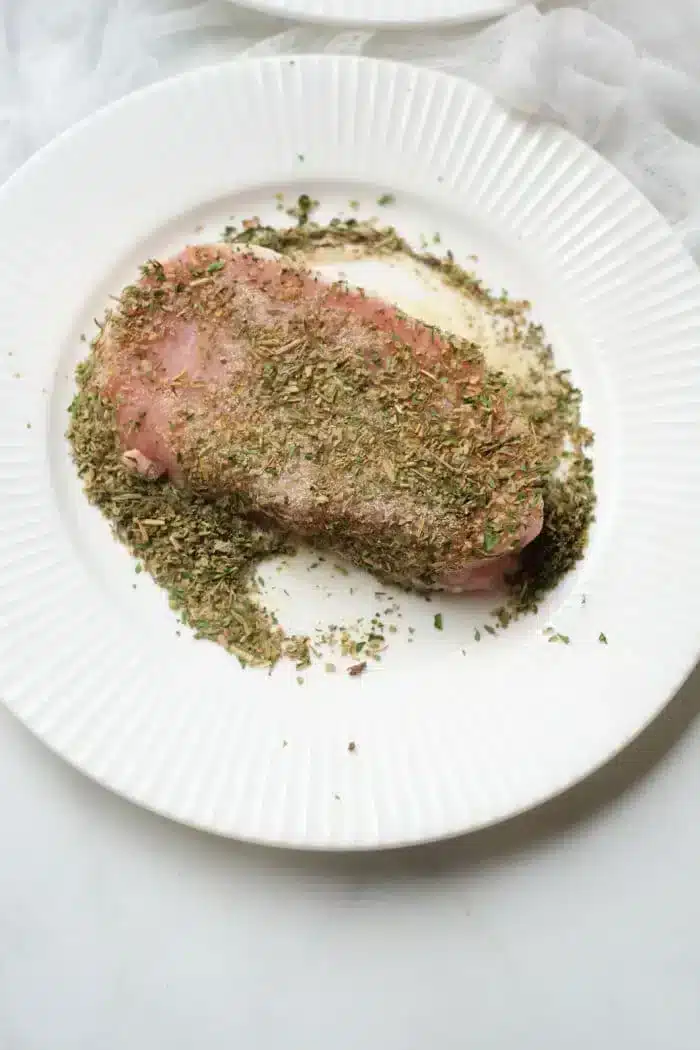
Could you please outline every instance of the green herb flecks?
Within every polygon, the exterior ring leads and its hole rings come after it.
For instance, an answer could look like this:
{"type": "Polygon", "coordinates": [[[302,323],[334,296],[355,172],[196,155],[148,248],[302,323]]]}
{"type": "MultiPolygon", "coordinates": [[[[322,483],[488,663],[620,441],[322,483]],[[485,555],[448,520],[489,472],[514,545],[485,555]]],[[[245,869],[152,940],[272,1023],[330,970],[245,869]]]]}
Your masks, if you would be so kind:
{"type": "MultiPolygon", "coordinates": [[[[542,328],[526,319],[529,303],[493,295],[473,273],[458,264],[449,250],[442,258],[425,250],[417,251],[391,227],[356,219],[334,219],[326,227],[310,223],[286,231],[263,227],[232,239],[261,244],[293,257],[313,259],[315,250],[346,246],[371,256],[401,254],[418,261],[437,273],[445,283],[512,324],[514,347],[520,346],[535,362],[526,376],[507,384],[506,395],[513,411],[522,416],[542,443],[550,462],[543,490],[544,525],[538,538],[524,549],[518,570],[511,580],[511,593],[507,603],[509,619],[537,610],[542,599],[572,570],[584,554],[595,509],[592,460],[586,452],[594,437],[580,422],[581,395],[566,370],[558,370],[542,328]]],[[[484,532],[483,550],[488,555],[499,541],[491,524],[484,532]]],[[[381,205],[393,202],[391,193],[378,198],[381,205]]]]}
{"type": "Polygon", "coordinates": [[[166,482],[153,482],[125,469],[115,432],[114,408],[99,398],[92,383],[94,359],[90,358],[77,369],[78,391],[72,403],[69,432],[74,458],[87,495],[109,520],[116,535],[138,559],[136,573],[143,568],[169,593],[170,604],[182,621],[193,628],[197,636],[218,642],[238,657],[243,665],[272,665],[285,653],[303,664],[308,664],[308,638],[288,637],[258,602],[254,568],[264,559],[291,550],[288,539],[278,532],[258,527],[242,516],[235,497],[210,501],[166,482]]]}
{"type": "MultiPolygon", "coordinates": [[[[424,369],[398,338],[389,367],[382,361],[349,356],[341,368],[323,344],[300,329],[279,346],[275,334],[252,327],[248,334],[258,365],[255,392],[261,410],[247,431],[215,434],[187,414],[187,440],[178,447],[178,463],[192,483],[190,489],[146,480],[125,470],[116,442],[113,409],[99,398],[89,361],[79,369],[79,391],[73,406],[70,438],[88,496],[111,521],[115,532],[170,596],[171,604],[199,635],[221,643],[246,664],[272,664],[285,653],[303,668],[311,659],[309,639],[287,636],[262,605],[254,568],[266,558],[291,548],[283,525],[260,527],[249,519],[250,499],[233,495],[235,478],[256,476],[274,481],[306,464],[325,479],[317,503],[340,497],[349,478],[358,491],[384,493],[387,485],[409,502],[417,494],[430,509],[422,542],[430,557],[417,556],[415,539],[399,543],[395,526],[354,547],[341,520],[325,531],[323,543],[384,578],[432,586],[448,521],[459,519],[474,557],[495,557],[516,549],[521,523],[543,506],[544,526],[538,539],[525,548],[507,600],[496,613],[499,628],[534,608],[582,556],[595,506],[591,462],[585,452],[593,437],[580,423],[580,394],[565,372],[557,371],[542,330],[526,321],[528,304],[493,296],[471,272],[459,266],[449,251],[443,258],[411,247],[393,228],[351,217],[320,225],[312,218],[319,203],[303,193],[290,211],[297,224],[281,230],[246,219],[242,230],[226,227],[226,242],[270,248],[303,265],[319,250],[338,248],[375,257],[401,253],[434,271],[441,280],[512,326],[514,341],[528,350],[537,362],[528,375],[515,380],[486,368],[475,387],[461,392],[446,355],[424,369]],[[527,423],[521,434],[483,438],[501,420],[504,406],[527,423]],[[444,408],[446,397],[473,423],[475,446],[465,442],[444,408]],[[221,497],[212,496],[211,479],[222,477],[221,497]],[[520,476],[509,464],[531,464],[520,476]],[[507,495],[500,507],[493,492],[507,495]]],[[[142,282],[124,290],[120,304],[129,324],[178,306],[177,294],[206,317],[223,285],[225,261],[209,256],[190,284],[195,291],[171,289],[162,263],[150,259],[142,269],[142,282]]],[[[348,671],[357,676],[386,648],[385,631],[376,625],[362,639],[343,629],[324,632],[347,656],[364,658],[348,671]]],[[[456,363],[475,373],[484,367],[480,349],[434,330],[434,340],[445,340],[456,363]]],[[[379,205],[392,204],[392,194],[380,196],[379,205]]],[[[442,615],[435,615],[434,627],[442,631],[442,615]]],[[[221,420],[231,419],[222,401],[221,420]]]]}
{"type": "Polygon", "coordinates": [[[570,645],[570,636],[557,632],[551,634],[548,639],[549,643],[558,643],[566,645],[570,645]]]}

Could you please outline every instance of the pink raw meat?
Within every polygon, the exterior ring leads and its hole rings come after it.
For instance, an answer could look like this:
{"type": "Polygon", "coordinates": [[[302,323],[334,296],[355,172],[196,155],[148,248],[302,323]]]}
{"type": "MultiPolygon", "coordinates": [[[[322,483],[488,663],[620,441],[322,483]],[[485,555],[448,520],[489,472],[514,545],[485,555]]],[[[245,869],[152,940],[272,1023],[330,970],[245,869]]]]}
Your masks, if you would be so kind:
{"type": "MultiPolygon", "coordinates": [[[[353,500],[340,499],[322,436],[317,448],[300,422],[301,443],[280,470],[266,467],[262,451],[247,469],[232,434],[255,434],[254,423],[269,420],[255,400],[266,370],[298,357],[302,336],[310,347],[322,344],[332,363],[335,354],[340,368],[361,358],[379,383],[398,344],[412,351],[415,389],[430,402],[431,419],[441,412],[451,419],[466,448],[475,441],[475,404],[483,389],[485,368],[478,354],[457,355],[452,340],[381,301],[339,284],[329,285],[296,266],[224,245],[189,247],[169,262],[150,262],[140,282],[126,289],[96,344],[98,389],[116,404],[117,423],[128,466],[153,479],[167,474],[174,482],[216,495],[240,491],[249,509],[298,535],[331,547],[400,582],[454,591],[495,589],[516,566],[518,554],[542,529],[542,505],[533,464],[523,462],[517,427],[500,396],[479,422],[478,449],[494,447],[493,496],[465,509],[463,519],[453,514],[438,545],[431,536],[431,554],[418,558],[425,571],[406,575],[370,555],[374,537],[379,551],[392,536],[416,551],[433,513],[426,490],[425,504],[392,481],[394,466],[385,463],[386,478],[380,490],[362,473],[368,464],[358,465],[353,500]],[[513,483],[508,471],[523,478],[518,512],[487,546],[473,541],[475,528],[486,534],[489,520],[497,520],[500,493],[513,483]],[[202,435],[215,436],[211,451],[202,435]],[[228,440],[231,454],[221,459],[228,440]]],[[[302,374],[299,402],[302,417],[306,397],[316,396],[315,377],[302,374]]]]}

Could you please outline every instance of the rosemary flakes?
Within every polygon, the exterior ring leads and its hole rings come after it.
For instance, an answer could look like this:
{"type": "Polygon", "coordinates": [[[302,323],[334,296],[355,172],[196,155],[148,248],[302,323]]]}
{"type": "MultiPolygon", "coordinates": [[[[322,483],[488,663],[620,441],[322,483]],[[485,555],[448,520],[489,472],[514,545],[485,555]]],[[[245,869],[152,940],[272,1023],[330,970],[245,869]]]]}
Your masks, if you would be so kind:
{"type": "MultiPolygon", "coordinates": [[[[293,550],[288,536],[280,529],[258,527],[242,513],[241,499],[224,495],[212,500],[169,483],[148,481],[123,468],[112,406],[101,400],[96,391],[93,357],[77,368],[78,392],[71,407],[69,438],[87,496],[110,521],[116,536],[140,559],[140,563],[169,594],[171,606],[198,636],[221,643],[246,666],[272,665],[285,654],[302,669],[311,662],[310,639],[287,635],[260,603],[255,569],[263,559],[293,550]]],[[[571,385],[567,373],[555,371],[551,349],[545,345],[542,330],[526,321],[527,304],[492,295],[473,274],[459,267],[450,252],[442,259],[427,251],[416,252],[392,228],[354,219],[334,219],[324,227],[311,221],[317,202],[302,194],[292,212],[298,223],[285,231],[263,226],[256,220],[247,220],[241,233],[228,226],[224,237],[227,242],[263,246],[300,261],[322,248],[348,246],[371,256],[404,253],[438,273],[443,281],[512,323],[514,335],[537,361],[524,379],[507,381],[499,372],[490,374],[480,389],[473,411],[491,412],[492,400],[506,393],[514,412],[525,419],[541,454],[542,476],[527,479],[530,490],[544,493],[544,526],[539,537],[524,549],[509,597],[496,615],[500,628],[536,606],[583,555],[595,504],[591,462],[585,451],[593,436],[580,425],[580,393],[571,385]]],[[[344,628],[328,628],[316,641],[340,648],[342,655],[363,659],[348,669],[351,677],[364,673],[369,658],[377,660],[386,646],[382,623],[376,618],[363,639],[344,628]]],[[[454,487],[450,482],[450,445],[437,450],[445,455],[445,463],[434,462],[427,474],[432,499],[447,512],[454,487]]],[[[481,548],[486,555],[498,545],[507,523],[487,521],[481,535],[481,548]]],[[[263,361],[259,382],[272,404],[289,385],[283,386],[263,361]]],[[[357,400],[368,381],[360,366],[350,380],[349,396],[357,400]]],[[[200,282],[215,281],[224,264],[215,260],[206,266],[200,282]]],[[[303,367],[323,368],[323,354],[312,360],[314,348],[304,347],[303,367]]],[[[147,271],[157,292],[163,266],[150,259],[147,271]]],[[[415,372],[416,361],[398,353],[403,374],[415,372]]],[[[430,434],[422,449],[413,448],[423,467],[430,448],[430,434]]],[[[383,468],[392,483],[397,468],[394,456],[383,468]]],[[[391,576],[391,566],[374,558],[374,570],[391,576]]],[[[442,631],[442,615],[435,615],[434,626],[442,631]]],[[[406,386],[406,409],[410,410],[411,388],[406,386]]],[[[566,635],[549,638],[569,644],[566,635]]],[[[488,634],[496,633],[493,625],[483,625],[488,634]]],[[[377,203],[391,204],[390,194],[377,203]]],[[[360,563],[363,553],[350,551],[360,563]]]]}

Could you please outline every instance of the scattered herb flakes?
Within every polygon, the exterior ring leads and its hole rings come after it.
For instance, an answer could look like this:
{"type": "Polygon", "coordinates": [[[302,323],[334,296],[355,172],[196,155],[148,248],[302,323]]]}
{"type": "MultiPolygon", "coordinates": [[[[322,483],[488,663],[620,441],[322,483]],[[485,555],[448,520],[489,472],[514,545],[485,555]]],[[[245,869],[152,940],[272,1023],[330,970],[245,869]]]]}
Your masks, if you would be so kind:
{"type": "Polygon", "coordinates": [[[496,636],[496,628],[489,624],[483,624],[483,628],[489,635],[496,636]]]}
{"type": "MultiPolygon", "coordinates": [[[[312,214],[318,208],[319,204],[318,200],[314,200],[306,194],[302,194],[298,197],[296,205],[286,209],[286,213],[291,217],[296,218],[298,227],[304,227],[308,225],[312,214]]],[[[270,229],[269,227],[262,227],[258,224],[254,231],[270,229]]],[[[254,244],[256,239],[252,238],[254,244]]]]}
{"type": "Polygon", "coordinates": [[[568,461],[568,471],[565,478],[552,477],[547,482],[544,494],[544,523],[540,535],[521,552],[520,567],[511,580],[513,591],[509,604],[516,616],[529,612],[536,612],[540,601],[574,568],[585,552],[590,526],[594,518],[595,496],[593,488],[592,461],[580,451],[568,461]]]}
{"type": "Polygon", "coordinates": [[[207,265],[207,273],[211,274],[223,269],[225,265],[225,262],[221,260],[216,260],[207,265]]]}
{"type": "Polygon", "coordinates": [[[474,640],[478,643],[481,639],[481,633],[478,628],[474,628],[474,640]]]}
{"type": "Polygon", "coordinates": [[[443,617],[441,613],[439,613],[434,616],[434,626],[436,630],[443,631],[443,617]]]}
{"type": "Polygon", "coordinates": [[[332,663],[326,663],[324,668],[327,673],[335,673],[336,671],[336,665],[332,663]]]}
{"type": "Polygon", "coordinates": [[[299,663],[309,665],[309,639],[300,636],[286,637],[258,601],[254,579],[256,567],[263,559],[292,551],[287,537],[270,530],[262,530],[240,516],[240,509],[232,497],[211,502],[166,482],[150,482],[124,468],[113,422],[114,409],[98,397],[92,382],[94,359],[90,358],[77,369],[78,391],[72,404],[69,431],[75,462],[89,500],[110,520],[114,533],[139,559],[134,571],[145,569],[168,593],[171,606],[196,635],[222,644],[245,665],[270,666],[286,654],[299,663]],[[143,521],[165,521],[163,526],[144,528],[143,521]]]}
{"type": "Polygon", "coordinates": [[[356,741],[350,741],[348,744],[347,749],[349,753],[355,753],[357,750],[357,746],[355,742],[356,741]]]}
{"type": "Polygon", "coordinates": [[[368,662],[364,661],[353,665],[348,669],[348,674],[352,677],[358,676],[363,674],[367,667],[367,663],[368,662]]]}
{"type": "Polygon", "coordinates": [[[608,645],[608,640],[606,635],[602,632],[601,631],[598,637],[598,640],[601,644],[608,645]]]}
{"type": "Polygon", "coordinates": [[[483,548],[486,553],[490,553],[498,544],[500,538],[498,533],[489,526],[488,525],[484,531],[483,542],[483,548]]]}
{"type": "Polygon", "coordinates": [[[359,210],[360,206],[359,200],[354,199],[347,202],[350,209],[355,211],[359,210]]]}
{"type": "Polygon", "coordinates": [[[381,207],[385,207],[395,203],[395,196],[390,193],[385,193],[380,196],[377,200],[377,204],[381,207]]]}
{"type": "Polygon", "coordinates": [[[566,645],[570,645],[570,637],[567,635],[557,632],[558,633],[551,634],[547,640],[551,643],[558,643],[566,645]]]}
{"type": "MultiPolygon", "coordinates": [[[[272,530],[261,530],[241,516],[240,507],[233,498],[209,502],[164,483],[147,482],[123,470],[115,440],[112,409],[97,398],[89,360],[78,368],[78,394],[73,404],[70,432],[76,463],[89,497],[111,521],[116,535],[137,555],[157,582],[168,590],[171,603],[198,635],[220,642],[245,664],[272,665],[285,653],[304,667],[310,662],[309,638],[287,636],[260,604],[254,581],[255,566],[264,558],[291,550],[290,538],[272,530]],[[163,525],[145,526],[146,521],[164,521],[163,525]]],[[[442,259],[428,252],[424,237],[421,252],[416,252],[392,228],[353,218],[321,226],[310,218],[319,203],[303,193],[291,211],[297,225],[284,230],[263,226],[257,218],[245,221],[241,232],[229,225],[223,234],[226,242],[259,244],[300,260],[317,247],[350,246],[353,251],[375,256],[399,252],[428,266],[446,283],[508,321],[522,346],[534,352],[538,363],[526,382],[508,382],[506,395],[526,421],[545,454],[548,469],[540,481],[544,505],[544,526],[540,535],[524,552],[506,604],[496,612],[500,626],[536,608],[539,602],[577,562],[584,551],[595,505],[591,461],[585,451],[593,435],[580,425],[580,394],[564,371],[557,371],[542,329],[525,320],[529,305],[493,297],[471,272],[460,268],[449,251],[442,259]],[[565,461],[565,475],[554,469],[565,461]]],[[[378,660],[385,638],[361,641],[335,634],[342,653],[356,658],[366,644],[368,656],[378,660]]],[[[491,553],[503,538],[503,522],[490,520],[482,528],[483,552],[491,553]]],[[[475,411],[493,413],[494,391],[483,390],[470,400],[475,411]]],[[[450,471],[436,470],[434,462],[429,475],[446,486],[450,471]]],[[[147,265],[158,282],[161,265],[152,259],[147,265]]],[[[365,661],[349,668],[350,675],[362,674],[367,665],[365,661]]],[[[209,263],[210,280],[224,264],[209,263]]],[[[380,206],[394,202],[392,194],[378,198],[380,206]]],[[[488,634],[497,633],[492,625],[483,625],[488,634]]],[[[442,630],[440,613],[434,627],[442,630]]]]}
{"type": "Polygon", "coordinates": [[[299,686],[302,686],[304,683],[304,678],[300,675],[296,677],[296,681],[299,686]]]}

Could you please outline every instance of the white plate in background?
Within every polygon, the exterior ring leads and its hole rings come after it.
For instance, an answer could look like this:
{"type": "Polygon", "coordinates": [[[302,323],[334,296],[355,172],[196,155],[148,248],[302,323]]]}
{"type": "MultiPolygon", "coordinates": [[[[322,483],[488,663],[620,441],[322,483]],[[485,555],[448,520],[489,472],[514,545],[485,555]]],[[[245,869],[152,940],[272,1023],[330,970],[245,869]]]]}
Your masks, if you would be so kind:
{"type": "Polygon", "coordinates": [[[349,27],[363,26],[377,29],[381,27],[406,28],[411,26],[465,23],[497,17],[512,11],[521,4],[522,0],[241,0],[244,6],[273,15],[290,19],[349,27]]]}

